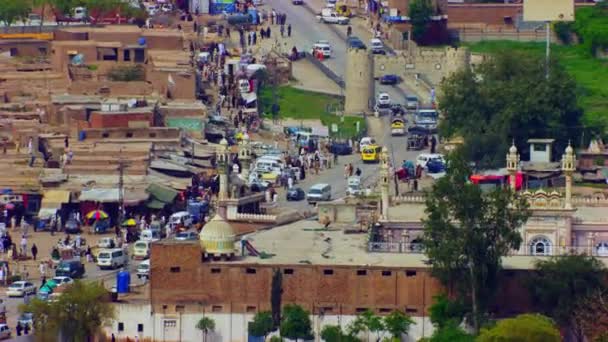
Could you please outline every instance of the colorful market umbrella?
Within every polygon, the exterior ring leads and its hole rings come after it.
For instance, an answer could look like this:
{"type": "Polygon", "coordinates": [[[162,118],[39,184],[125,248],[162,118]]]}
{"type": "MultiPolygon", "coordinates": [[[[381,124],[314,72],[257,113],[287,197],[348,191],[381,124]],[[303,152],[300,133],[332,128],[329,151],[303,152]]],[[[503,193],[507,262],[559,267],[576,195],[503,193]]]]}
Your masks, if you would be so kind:
{"type": "Polygon", "coordinates": [[[101,210],[95,210],[90,212],[86,215],[87,220],[88,219],[91,219],[100,220],[108,218],[108,214],[101,210]]]}
{"type": "Polygon", "coordinates": [[[123,226],[136,226],[137,224],[137,222],[132,218],[130,218],[123,222],[123,226]]]}

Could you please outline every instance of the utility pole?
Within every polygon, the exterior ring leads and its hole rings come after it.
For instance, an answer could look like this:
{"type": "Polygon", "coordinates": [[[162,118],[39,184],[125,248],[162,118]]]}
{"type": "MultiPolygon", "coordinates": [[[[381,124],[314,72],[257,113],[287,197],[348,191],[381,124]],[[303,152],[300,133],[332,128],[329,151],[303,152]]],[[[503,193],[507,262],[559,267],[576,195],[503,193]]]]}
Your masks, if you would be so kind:
{"type": "Polygon", "coordinates": [[[118,194],[119,207],[118,220],[118,224],[119,228],[124,220],[123,214],[124,212],[124,175],[125,167],[127,166],[127,162],[121,156],[119,160],[118,170],[119,172],[118,189],[119,193],[118,194]]]}

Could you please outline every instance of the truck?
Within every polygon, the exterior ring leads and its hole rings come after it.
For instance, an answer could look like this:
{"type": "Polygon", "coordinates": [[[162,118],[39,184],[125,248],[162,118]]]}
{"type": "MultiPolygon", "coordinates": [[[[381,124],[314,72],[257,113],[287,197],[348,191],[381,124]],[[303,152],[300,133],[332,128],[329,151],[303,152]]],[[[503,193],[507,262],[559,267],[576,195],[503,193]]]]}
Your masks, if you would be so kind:
{"type": "Polygon", "coordinates": [[[336,11],[330,8],[324,8],[318,16],[317,14],[317,19],[319,22],[332,24],[336,24],[345,25],[349,23],[350,19],[347,17],[339,15],[336,11]]]}

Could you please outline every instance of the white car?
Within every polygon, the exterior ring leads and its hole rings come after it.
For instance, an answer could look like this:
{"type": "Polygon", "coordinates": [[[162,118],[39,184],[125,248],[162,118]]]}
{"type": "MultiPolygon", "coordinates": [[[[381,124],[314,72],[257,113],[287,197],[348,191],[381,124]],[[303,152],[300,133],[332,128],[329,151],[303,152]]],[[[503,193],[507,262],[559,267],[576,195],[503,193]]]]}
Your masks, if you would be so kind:
{"type": "Polygon", "coordinates": [[[445,163],[444,155],[440,154],[433,154],[421,153],[416,159],[416,165],[420,165],[422,168],[426,168],[427,163],[431,160],[437,159],[444,163],[445,163]]]}
{"type": "Polygon", "coordinates": [[[175,240],[184,241],[194,240],[198,240],[199,236],[198,233],[197,233],[193,231],[187,231],[185,232],[180,232],[175,236],[175,240]]]}
{"type": "Polygon", "coordinates": [[[370,145],[375,145],[376,143],[375,139],[371,137],[364,137],[360,140],[359,147],[360,151],[358,152],[362,152],[364,148],[370,145]]]}
{"type": "Polygon", "coordinates": [[[36,294],[36,286],[32,283],[28,281],[18,281],[11,284],[8,288],[6,293],[8,297],[20,297],[31,294],[36,294]]]}
{"type": "Polygon", "coordinates": [[[330,58],[332,54],[332,50],[331,46],[328,42],[320,41],[316,43],[315,43],[311,51],[311,54],[313,54],[315,50],[319,50],[322,51],[324,59],[325,58],[330,58]]]}
{"type": "Polygon", "coordinates": [[[10,329],[7,324],[0,324],[0,339],[7,339],[11,338],[11,333],[10,329]]]}
{"type": "Polygon", "coordinates": [[[384,48],[383,42],[380,39],[376,38],[372,38],[370,42],[370,47],[372,51],[383,50],[384,48]]]}
{"type": "Polygon", "coordinates": [[[377,96],[377,105],[380,106],[388,106],[392,103],[391,102],[390,94],[382,92],[384,93],[379,93],[377,96]]]}
{"type": "Polygon", "coordinates": [[[75,283],[74,282],[74,281],[71,277],[63,276],[57,276],[51,279],[58,285],[56,286],[63,286],[71,284],[75,283]]]}

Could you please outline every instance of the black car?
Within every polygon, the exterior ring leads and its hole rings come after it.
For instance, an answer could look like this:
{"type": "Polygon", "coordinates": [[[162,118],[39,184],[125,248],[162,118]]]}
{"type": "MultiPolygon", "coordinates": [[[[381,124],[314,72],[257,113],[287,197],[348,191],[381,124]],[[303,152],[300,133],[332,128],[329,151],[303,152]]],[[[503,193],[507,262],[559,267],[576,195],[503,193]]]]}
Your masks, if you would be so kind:
{"type": "Polygon", "coordinates": [[[406,112],[402,105],[398,104],[394,104],[391,108],[392,114],[395,116],[402,116],[407,113],[406,112]]]}
{"type": "Polygon", "coordinates": [[[304,199],[306,195],[304,191],[301,188],[297,187],[292,187],[287,191],[286,196],[287,201],[299,201],[304,199]]]}
{"type": "Polygon", "coordinates": [[[79,261],[63,261],[59,263],[56,269],[55,276],[65,276],[70,277],[74,279],[81,278],[84,276],[85,270],[84,265],[79,261]]]}
{"type": "Polygon", "coordinates": [[[302,0],[292,0],[292,4],[295,5],[302,5],[304,1],[302,0]]]}
{"type": "Polygon", "coordinates": [[[334,142],[330,147],[330,151],[332,154],[343,155],[348,155],[352,154],[352,148],[348,143],[344,142],[334,142]]]}
{"type": "Polygon", "coordinates": [[[74,219],[68,219],[65,224],[65,232],[69,234],[77,234],[81,232],[81,228],[79,222],[74,219]]]}

